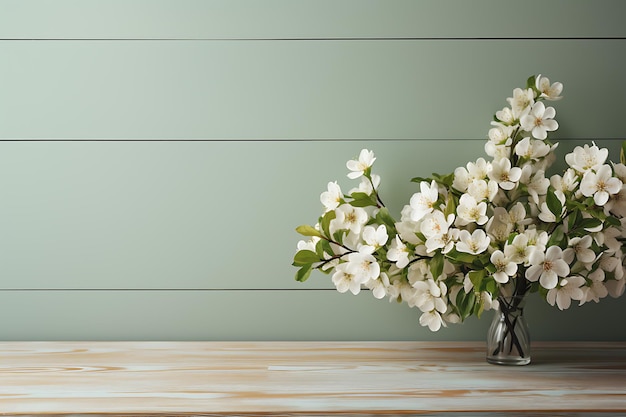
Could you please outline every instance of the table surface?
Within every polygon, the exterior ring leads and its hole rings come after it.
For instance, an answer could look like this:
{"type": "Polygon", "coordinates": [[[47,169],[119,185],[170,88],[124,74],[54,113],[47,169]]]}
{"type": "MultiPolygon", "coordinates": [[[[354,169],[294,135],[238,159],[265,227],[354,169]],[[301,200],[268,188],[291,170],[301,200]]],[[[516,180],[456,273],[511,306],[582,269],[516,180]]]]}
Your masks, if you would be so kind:
{"type": "Polygon", "coordinates": [[[505,367],[486,363],[484,344],[475,342],[0,342],[0,415],[46,414],[51,415],[300,415],[499,415],[504,413],[542,415],[601,415],[626,413],[626,342],[534,343],[532,364],[520,367],[505,367]]]}

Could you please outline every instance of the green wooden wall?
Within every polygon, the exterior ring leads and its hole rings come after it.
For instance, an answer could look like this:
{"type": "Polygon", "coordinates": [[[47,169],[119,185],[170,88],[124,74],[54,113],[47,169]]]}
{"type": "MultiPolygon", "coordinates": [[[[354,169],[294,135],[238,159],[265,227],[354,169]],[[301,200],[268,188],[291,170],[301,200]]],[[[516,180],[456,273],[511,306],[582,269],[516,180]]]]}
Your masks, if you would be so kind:
{"type": "MultiPolygon", "coordinates": [[[[336,293],[327,276],[315,273],[305,285],[295,282],[290,264],[299,237],[293,229],[301,223],[314,223],[321,211],[319,196],[328,181],[337,180],[348,189],[345,162],[365,147],[375,151],[385,199],[396,215],[416,189],[410,177],[449,171],[483,154],[483,145],[493,113],[506,105],[505,98],[530,75],[541,73],[565,83],[564,99],[556,104],[561,156],[574,146],[594,140],[616,153],[626,132],[623,121],[626,108],[626,2],[603,0],[542,1],[456,0],[266,0],[4,0],[0,2],[0,340],[142,339],[146,340],[483,340],[490,316],[432,333],[418,324],[419,311],[375,299],[367,292],[357,296],[336,293]]],[[[626,314],[626,299],[611,299],[562,312],[535,299],[527,309],[534,340],[626,340],[625,326],[607,326],[626,314]]]]}

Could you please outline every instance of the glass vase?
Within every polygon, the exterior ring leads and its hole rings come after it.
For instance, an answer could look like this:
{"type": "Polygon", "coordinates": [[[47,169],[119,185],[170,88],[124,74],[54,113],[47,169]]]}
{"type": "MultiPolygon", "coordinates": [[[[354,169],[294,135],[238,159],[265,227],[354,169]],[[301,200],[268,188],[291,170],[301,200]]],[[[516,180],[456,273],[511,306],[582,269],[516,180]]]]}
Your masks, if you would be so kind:
{"type": "Polygon", "coordinates": [[[487,344],[487,362],[500,365],[525,365],[530,363],[531,359],[529,330],[524,315],[524,297],[515,296],[517,297],[498,297],[499,309],[496,311],[488,333],[487,344]]]}

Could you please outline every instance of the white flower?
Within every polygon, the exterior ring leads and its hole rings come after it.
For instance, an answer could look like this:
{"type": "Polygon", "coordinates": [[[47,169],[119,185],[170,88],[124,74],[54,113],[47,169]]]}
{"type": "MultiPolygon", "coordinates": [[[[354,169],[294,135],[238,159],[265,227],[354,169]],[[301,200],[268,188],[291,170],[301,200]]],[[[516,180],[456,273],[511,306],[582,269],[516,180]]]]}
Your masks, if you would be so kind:
{"type": "Polygon", "coordinates": [[[385,225],[380,225],[376,228],[368,225],[364,227],[362,237],[366,244],[372,246],[377,249],[385,245],[388,239],[387,229],[385,225]]]}
{"type": "Polygon", "coordinates": [[[420,226],[420,230],[424,235],[427,238],[447,233],[449,227],[454,219],[454,214],[449,214],[447,219],[443,212],[438,210],[425,216],[420,226]]]}
{"type": "Polygon", "coordinates": [[[414,286],[416,282],[420,281],[424,281],[428,279],[433,279],[432,274],[428,263],[426,259],[421,259],[411,264],[408,269],[407,278],[411,286],[414,286]]]}
{"type": "Polygon", "coordinates": [[[549,290],[546,297],[547,302],[554,307],[555,301],[560,311],[569,308],[571,304],[571,300],[582,300],[584,296],[584,292],[580,287],[585,284],[585,278],[578,276],[573,276],[566,279],[562,279],[558,287],[555,287],[549,290]]]}
{"type": "Polygon", "coordinates": [[[626,217],[626,185],[623,184],[619,192],[615,194],[611,195],[609,201],[604,205],[605,209],[614,214],[620,217],[626,217]]]}
{"type": "Polygon", "coordinates": [[[492,253],[490,259],[491,263],[496,267],[496,271],[493,275],[496,282],[501,283],[507,283],[510,277],[514,276],[516,273],[518,268],[516,263],[511,261],[502,251],[497,250],[492,253]]]}
{"type": "Polygon", "coordinates": [[[387,259],[395,263],[398,268],[403,268],[407,266],[409,262],[409,251],[406,245],[402,241],[398,235],[396,235],[394,240],[391,242],[391,246],[387,254],[387,259]]]}
{"type": "Polygon", "coordinates": [[[565,159],[569,166],[580,173],[584,173],[591,170],[597,170],[606,160],[608,156],[608,149],[605,148],[599,149],[595,144],[591,147],[585,143],[584,147],[576,146],[572,153],[566,154],[565,159]]]}
{"type": "Polygon", "coordinates": [[[484,148],[485,152],[488,156],[492,157],[495,162],[501,159],[506,159],[510,158],[511,152],[511,147],[507,144],[500,145],[490,141],[485,143],[484,148]]]}
{"type": "Polygon", "coordinates": [[[486,251],[490,243],[490,239],[482,229],[477,229],[471,234],[466,230],[461,230],[459,234],[459,241],[456,245],[456,249],[460,252],[468,253],[476,255],[486,251]]]}
{"type": "MultiPolygon", "coordinates": [[[[547,223],[553,223],[557,221],[556,215],[549,209],[547,203],[543,202],[541,205],[541,211],[538,215],[539,219],[547,223]]],[[[559,214],[559,218],[566,214],[566,209],[565,205],[566,199],[565,195],[559,191],[555,191],[555,195],[561,204],[561,211],[559,214]]]]}
{"type": "Polygon", "coordinates": [[[510,159],[505,158],[492,162],[492,169],[488,174],[491,179],[497,182],[502,189],[507,190],[513,190],[521,177],[522,172],[519,167],[512,167],[510,159]]]}
{"type": "Polygon", "coordinates": [[[346,166],[351,172],[346,175],[351,179],[355,179],[362,176],[366,170],[372,166],[375,160],[374,153],[366,149],[362,149],[359,155],[358,160],[351,160],[347,162],[346,166]]]}
{"type": "Polygon", "coordinates": [[[308,250],[314,252],[316,251],[316,245],[320,238],[316,236],[312,236],[309,240],[302,240],[298,241],[297,245],[297,249],[298,251],[303,250],[308,250]]]}
{"type": "Polygon", "coordinates": [[[411,220],[417,221],[424,217],[427,214],[432,212],[435,204],[439,197],[438,192],[438,187],[435,181],[433,180],[430,185],[424,181],[420,183],[420,190],[421,192],[413,194],[410,200],[410,205],[412,209],[411,220]]]}
{"type": "Polygon", "coordinates": [[[380,184],[380,180],[381,180],[380,176],[375,174],[371,174],[371,180],[365,177],[361,177],[361,180],[358,187],[354,188],[349,191],[349,195],[355,192],[361,192],[370,195],[377,189],[380,184]]]}
{"type": "Polygon", "coordinates": [[[356,234],[360,234],[363,227],[368,222],[368,216],[366,211],[360,207],[354,207],[349,204],[343,204],[336,209],[335,208],[336,218],[330,221],[330,228],[332,232],[339,230],[349,230],[356,234]]]}
{"type": "Polygon", "coordinates": [[[558,82],[551,84],[549,79],[539,74],[535,81],[535,86],[540,93],[540,97],[544,98],[547,100],[554,101],[559,100],[562,98],[560,95],[563,89],[562,83],[558,82]]]}
{"type": "Polygon", "coordinates": [[[492,142],[496,145],[504,145],[508,146],[512,141],[511,136],[514,130],[512,126],[508,126],[497,124],[492,128],[488,131],[488,136],[491,142],[492,142]]]}
{"type": "Polygon", "coordinates": [[[495,207],[493,215],[488,222],[486,228],[490,238],[498,242],[503,242],[507,241],[513,229],[514,225],[510,221],[510,217],[508,213],[504,207],[495,207]]]}
{"type": "Polygon", "coordinates": [[[506,257],[517,264],[522,264],[527,265],[531,254],[535,248],[535,246],[529,245],[528,236],[524,234],[519,234],[514,237],[513,241],[509,244],[507,243],[504,248],[504,253],[506,257]]]}
{"type": "Polygon", "coordinates": [[[323,192],[320,197],[320,200],[326,209],[326,211],[330,211],[336,209],[342,201],[343,197],[340,187],[335,180],[335,182],[329,182],[327,186],[327,191],[323,192]]]}
{"type": "Polygon", "coordinates": [[[460,225],[466,225],[470,223],[477,223],[479,226],[484,224],[490,219],[486,216],[487,204],[483,202],[478,203],[474,197],[468,194],[463,194],[460,198],[457,208],[458,220],[460,225]]]}
{"type": "Polygon", "coordinates": [[[348,262],[347,263],[347,271],[354,274],[355,280],[361,284],[365,283],[371,279],[375,279],[379,277],[380,273],[380,266],[375,258],[372,254],[373,250],[372,246],[362,246],[358,252],[352,252],[347,255],[348,262]]]}
{"type": "Polygon", "coordinates": [[[601,298],[605,298],[609,293],[604,281],[605,279],[605,274],[602,269],[598,269],[587,276],[591,281],[591,285],[583,288],[584,296],[580,300],[580,305],[592,301],[598,303],[601,298]]]}
{"type": "Polygon", "coordinates": [[[390,284],[389,279],[387,274],[383,272],[380,275],[379,279],[371,279],[365,284],[367,288],[369,288],[376,299],[380,299],[384,298],[387,294],[387,289],[390,284]]]}
{"type": "Polygon", "coordinates": [[[612,171],[610,165],[603,165],[598,168],[597,172],[589,171],[586,172],[583,177],[580,184],[580,189],[583,195],[587,197],[593,196],[595,204],[599,206],[602,206],[607,203],[610,195],[618,193],[621,189],[622,183],[619,179],[612,176],[612,171]]]}
{"type": "Polygon", "coordinates": [[[429,237],[425,243],[427,253],[431,253],[437,249],[441,249],[441,253],[445,254],[451,251],[454,247],[454,243],[458,240],[459,230],[457,229],[449,229],[446,233],[429,237]]]}
{"type": "Polygon", "coordinates": [[[613,163],[613,167],[615,175],[618,178],[624,183],[626,182],[626,165],[625,165],[621,163],[613,163]]]}
{"type": "Polygon", "coordinates": [[[529,228],[524,231],[524,233],[528,238],[528,245],[534,246],[537,249],[543,252],[546,248],[546,245],[549,239],[549,237],[546,231],[539,231],[534,228],[529,228]]]}
{"type": "Polygon", "coordinates": [[[575,237],[568,240],[568,247],[563,252],[563,258],[569,265],[576,259],[585,264],[589,264],[595,261],[596,255],[594,251],[591,248],[593,240],[590,234],[583,237],[575,237]]]}
{"type": "Polygon", "coordinates": [[[525,89],[517,88],[513,90],[513,98],[506,98],[511,107],[515,119],[518,119],[529,111],[531,106],[534,102],[534,92],[532,88],[525,89]]]}
{"type": "Polygon", "coordinates": [[[432,278],[426,281],[417,281],[413,286],[416,291],[415,304],[422,312],[428,312],[435,310],[441,313],[445,313],[447,309],[446,301],[442,298],[447,294],[447,288],[443,282],[436,283],[432,278]]]}
{"type": "Polygon", "coordinates": [[[606,287],[609,293],[613,298],[617,298],[624,294],[626,287],[626,279],[622,279],[620,280],[611,280],[607,282],[606,283],[606,287]]]}
{"type": "MultiPolygon", "coordinates": [[[[515,117],[511,108],[507,107],[505,107],[501,110],[496,112],[495,115],[497,119],[501,122],[506,125],[511,125],[515,123],[515,117]]],[[[491,122],[494,123],[496,122],[491,122]]]]}
{"type": "Polygon", "coordinates": [[[565,277],[570,273],[569,265],[563,260],[561,247],[556,246],[552,246],[547,249],[545,253],[543,251],[535,250],[531,253],[529,261],[531,265],[526,272],[526,278],[530,281],[535,283],[538,279],[542,287],[548,289],[555,288],[558,282],[558,277],[565,277]]]}
{"type": "Polygon", "coordinates": [[[559,175],[553,175],[550,179],[550,183],[556,190],[564,193],[573,191],[578,184],[578,177],[573,169],[568,168],[562,177],[559,175]]]}
{"type": "Polygon", "coordinates": [[[356,295],[360,292],[361,288],[361,282],[357,280],[355,275],[348,268],[349,265],[346,263],[341,263],[335,267],[335,271],[332,277],[332,281],[336,288],[338,292],[343,293],[347,292],[349,290],[352,294],[356,295]]]}
{"type": "Polygon", "coordinates": [[[547,195],[546,194],[550,184],[550,180],[545,177],[543,170],[539,170],[534,173],[534,175],[531,175],[532,170],[529,166],[525,166],[522,170],[522,175],[520,179],[521,183],[526,185],[529,194],[532,200],[535,204],[539,204],[539,196],[547,195]]]}
{"type": "Polygon", "coordinates": [[[478,201],[486,200],[490,201],[490,202],[494,200],[499,190],[497,182],[492,180],[487,181],[483,179],[475,179],[468,185],[466,189],[468,194],[475,198],[478,201]]]}
{"type": "Polygon", "coordinates": [[[528,160],[538,160],[546,156],[552,149],[552,147],[543,141],[539,140],[533,140],[529,137],[526,137],[519,141],[515,148],[515,153],[519,156],[528,160]]]}
{"type": "Polygon", "coordinates": [[[554,131],[558,129],[558,122],[553,119],[556,114],[555,108],[551,107],[546,108],[543,102],[537,102],[532,107],[530,112],[520,118],[521,128],[529,132],[537,139],[543,140],[547,138],[547,131],[554,131]]]}
{"type": "Polygon", "coordinates": [[[429,312],[424,312],[420,317],[419,321],[420,325],[424,326],[428,326],[431,331],[438,331],[442,326],[446,326],[440,313],[436,311],[431,311],[429,312]]]}

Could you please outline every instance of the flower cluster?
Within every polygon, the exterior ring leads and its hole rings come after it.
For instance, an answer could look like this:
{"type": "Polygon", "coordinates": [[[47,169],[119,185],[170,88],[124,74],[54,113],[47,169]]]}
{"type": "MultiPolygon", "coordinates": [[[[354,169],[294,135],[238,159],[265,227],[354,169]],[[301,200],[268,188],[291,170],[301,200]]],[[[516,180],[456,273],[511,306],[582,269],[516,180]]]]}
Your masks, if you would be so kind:
{"type": "Polygon", "coordinates": [[[563,86],[540,75],[530,77],[525,88],[516,88],[506,107],[496,113],[484,149],[490,160],[482,158],[456,169],[452,174],[413,179],[420,187],[404,207],[399,222],[393,218],[377,193],[381,178],[371,172],[375,157],[372,151],[364,149],[356,160],[347,161],[348,178],[361,180],[358,187],[344,194],[337,182],[330,182],[320,198],[325,210],[315,226],[300,226],[296,230],[309,239],[299,241],[293,264],[298,268],[296,280],[305,281],[314,269],[330,274],[338,291],[358,294],[365,286],[377,299],[388,298],[421,310],[420,324],[435,332],[448,323],[456,323],[495,307],[502,298],[538,293],[550,304],[562,309],[569,308],[573,300],[579,304],[622,295],[625,289],[622,242],[626,236],[626,168],[622,151],[621,163],[608,163],[608,149],[600,149],[594,144],[576,148],[564,157],[568,167],[560,174],[546,176],[546,171],[555,159],[554,151],[558,144],[549,142],[548,135],[558,128],[555,109],[544,103],[560,99],[563,86]]]}

